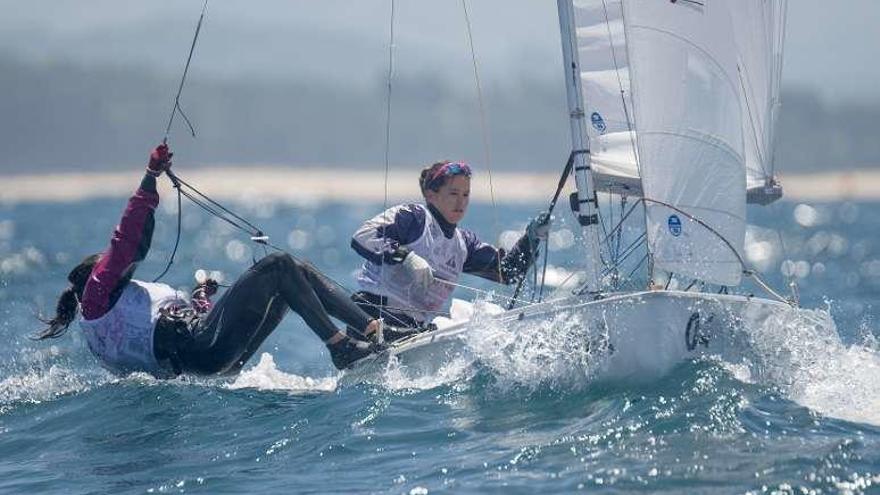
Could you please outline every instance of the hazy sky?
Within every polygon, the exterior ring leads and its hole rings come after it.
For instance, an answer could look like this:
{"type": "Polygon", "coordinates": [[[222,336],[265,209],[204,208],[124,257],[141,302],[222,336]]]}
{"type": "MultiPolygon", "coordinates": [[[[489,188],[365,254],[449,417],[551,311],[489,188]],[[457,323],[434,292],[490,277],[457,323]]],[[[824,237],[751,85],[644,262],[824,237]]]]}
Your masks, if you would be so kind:
{"type": "MultiPolygon", "coordinates": [[[[390,0],[213,0],[201,39],[192,77],[268,79],[312,78],[340,84],[378,84],[386,68],[390,0]]],[[[177,74],[181,68],[202,0],[45,0],[29,2],[0,0],[0,53],[40,63],[45,62],[143,68],[165,74],[177,74]]],[[[880,65],[874,61],[880,44],[880,31],[875,24],[880,18],[880,2],[873,0],[790,0],[784,85],[813,89],[831,103],[869,100],[880,103],[880,65]]],[[[481,68],[487,84],[516,84],[519,78],[560,79],[558,33],[555,2],[551,0],[468,0],[481,68]]],[[[397,74],[426,73],[472,87],[472,75],[460,0],[397,0],[397,74]]]]}

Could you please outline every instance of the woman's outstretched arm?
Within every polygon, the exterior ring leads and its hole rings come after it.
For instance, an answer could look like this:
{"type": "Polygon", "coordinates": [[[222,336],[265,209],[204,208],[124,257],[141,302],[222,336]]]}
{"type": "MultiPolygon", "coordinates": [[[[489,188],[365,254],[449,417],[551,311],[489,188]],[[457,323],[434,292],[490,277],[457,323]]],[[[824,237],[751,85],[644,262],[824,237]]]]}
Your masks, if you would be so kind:
{"type": "Polygon", "coordinates": [[[151,155],[150,163],[138,189],[129,200],[121,219],[114,231],[108,248],[102,253],[85,286],[81,303],[83,316],[90,320],[103,316],[113,305],[121,293],[120,282],[130,279],[137,262],[144,260],[150,247],[154,226],[154,212],[159,203],[159,195],[156,189],[156,178],[170,166],[171,153],[164,144],[156,148],[151,155]]]}

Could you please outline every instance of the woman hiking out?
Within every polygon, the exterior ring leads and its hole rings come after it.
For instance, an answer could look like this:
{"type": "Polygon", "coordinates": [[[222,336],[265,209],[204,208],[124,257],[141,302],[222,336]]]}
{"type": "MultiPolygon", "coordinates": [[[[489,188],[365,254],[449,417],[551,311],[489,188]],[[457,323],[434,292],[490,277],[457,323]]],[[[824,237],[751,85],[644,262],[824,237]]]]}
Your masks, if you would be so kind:
{"type": "Polygon", "coordinates": [[[363,224],[353,237],[351,246],[365,261],[357,277],[361,291],[353,295],[353,300],[374,317],[382,319],[391,326],[384,333],[387,342],[424,330],[435,315],[441,313],[449,301],[461,274],[467,273],[507,285],[520,280],[533,262],[540,240],[546,239],[550,226],[550,214],[543,213],[529,223],[525,233],[509,252],[480,241],[476,234],[458,226],[468,210],[472,169],[467,163],[442,161],[434,164],[421,172],[419,183],[425,204],[411,203],[394,206],[363,224]]]}
{"type": "Polygon", "coordinates": [[[212,305],[210,297],[217,289],[217,283],[210,280],[198,286],[190,299],[166,284],[145,282],[132,278],[137,264],[145,258],[150,247],[154,224],[154,211],[160,202],[155,181],[171,167],[172,154],[164,143],[152,151],[144,178],[130,199],[106,251],[86,258],[68,274],[69,286],[58,300],[56,314],[35,338],[42,339],[61,337],[81,310],[80,327],[91,351],[104,367],[117,374],[145,372],[160,378],[169,378],[184,374],[205,376],[236,374],[281,321],[289,308],[297,313],[327,346],[334,365],[340,369],[378,350],[377,346],[341,332],[330,318],[335,317],[362,334],[379,332],[382,323],[351,302],[348,296],[312,266],[281,253],[268,255],[250,268],[212,305]]]}

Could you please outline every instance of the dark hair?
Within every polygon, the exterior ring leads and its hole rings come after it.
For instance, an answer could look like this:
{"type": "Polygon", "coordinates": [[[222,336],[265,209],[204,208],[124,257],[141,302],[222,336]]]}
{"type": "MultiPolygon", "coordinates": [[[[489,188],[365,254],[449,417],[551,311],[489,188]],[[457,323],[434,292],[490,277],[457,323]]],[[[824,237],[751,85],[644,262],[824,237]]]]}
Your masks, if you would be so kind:
{"type": "Polygon", "coordinates": [[[41,340],[49,338],[57,338],[63,335],[78,314],[79,302],[91,272],[100,257],[99,253],[87,257],[68,274],[67,278],[71,285],[62,292],[56,304],[56,315],[50,319],[37,318],[49,326],[32,337],[36,340],[41,340]]]}
{"type": "Polygon", "coordinates": [[[431,179],[439,168],[451,162],[447,160],[434,163],[430,166],[423,169],[420,175],[419,181],[420,189],[423,194],[429,189],[437,192],[440,188],[446,184],[446,183],[451,177],[445,176],[432,181],[431,179]]]}

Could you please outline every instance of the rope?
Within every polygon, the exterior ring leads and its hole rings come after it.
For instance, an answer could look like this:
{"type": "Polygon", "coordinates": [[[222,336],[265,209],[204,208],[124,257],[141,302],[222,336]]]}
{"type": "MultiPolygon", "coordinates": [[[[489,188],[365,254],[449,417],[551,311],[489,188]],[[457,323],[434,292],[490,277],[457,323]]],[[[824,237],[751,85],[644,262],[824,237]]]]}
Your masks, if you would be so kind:
{"type": "MultiPolygon", "coordinates": [[[[246,225],[249,229],[241,227],[228,219],[222,218],[233,225],[241,229],[245,232],[256,237],[263,237],[264,235],[261,229],[239,215],[215,201],[185,181],[181,179],[170,171],[168,173],[173,181],[177,181],[182,185],[189,189],[196,194],[221,211],[246,225]]],[[[184,195],[188,194],[184,190],[184,195]]],[[[188,198],[193,199],[188,196],[188,198]]]]}
{"type": "MultiPolygon", "coordinates": [[[[185,66],[181,78],[170,116],[165,131],[162,143],[167,144],[168,139],[175,115],[179,113],[188,126],[193,139],[196,135],[194,127],[189,119],[183,111],[180,105],[180,99],[186,80],[202,25],[207,11],[208,0],[205,0],[201,12],[193,37],[185,66]]],[[[182,218],[181,207],[182,206],[180,182],[178,178],[168,169],[167,173],[178,193],[178,208],[177,231],[174,247],[164,270],[152,282],[157,282],[169,271],[171,266],[174,262],[174,258],[178,249],[181,237],[181,222],[182,218]]]]}
{"type": "Polygon", "coordinates": [[[153,279],[153,283],[157,282],[163,278],[164,276],[170,269],[179,246],[181,235],[182,217],[181,213],[182,203],[182,193],[179,187],[175,186],[177,190],[177,230],[175,243],[172,252],[164,269],[157,277],[153,279]]]}
{"type": "MultiPolygon", "coordinates": [[[[434,279],[435,281],[449,286],[463,289],[471,291],[480,294],[487,295],[493,298],[497,295],[494,291],[488,291],[442,279],[435,277],[434,279]]],[[[526,304],[530,304],[534,301],[520,300],[522,299],[516,299],[515,302],[520,302],[526,304]]]]}
{"type": "MultiPolygon", "coordinates": [[[[222,220],[242,232],[249,235],[251,241],[285,254],[298,261],[302,262],[303,260],[287,250],[271,242],[269,236],[264,235],[263,231],[250,222],[200,191],[193,186],[168,170],[167,173],[178,189],[180,196],[185,197],[208,213],[222,220]]],[[[414,311],[428,314],[443,315],[448,315],[447,312],[425,310],[418,308],[404,308],[372,303],[361,298],[361,303],[384,310],[392,310],[404,312],[414,311]]],[[[323,274],[330,282],[348,293],[355,293],[351,289],[330,276],[323,274]]],[[[179,202],[178,209],[178,243],[180,237],[181,207],[179,202]]],[[[173,261],[169,261],[167,268],[155,281],[164,276],[173,261]]],[[[177,246],[177,241],[175,245],[175,253],[177,246]]]]}
{"type": "Polygon", "coordinates": [[[185,66],[176,96],[174,100],[174,104],[167,124],[163,140],[163,143],[166,143],[170,133],[175,114],[179,113],[188,125],[192,137],[195,137],[195,130],[192,124],[180,106],[180,99],[185,83],[196,45],[207,9],[208,4],[208,0],[205,0],[195,31],[185,66]]]}

